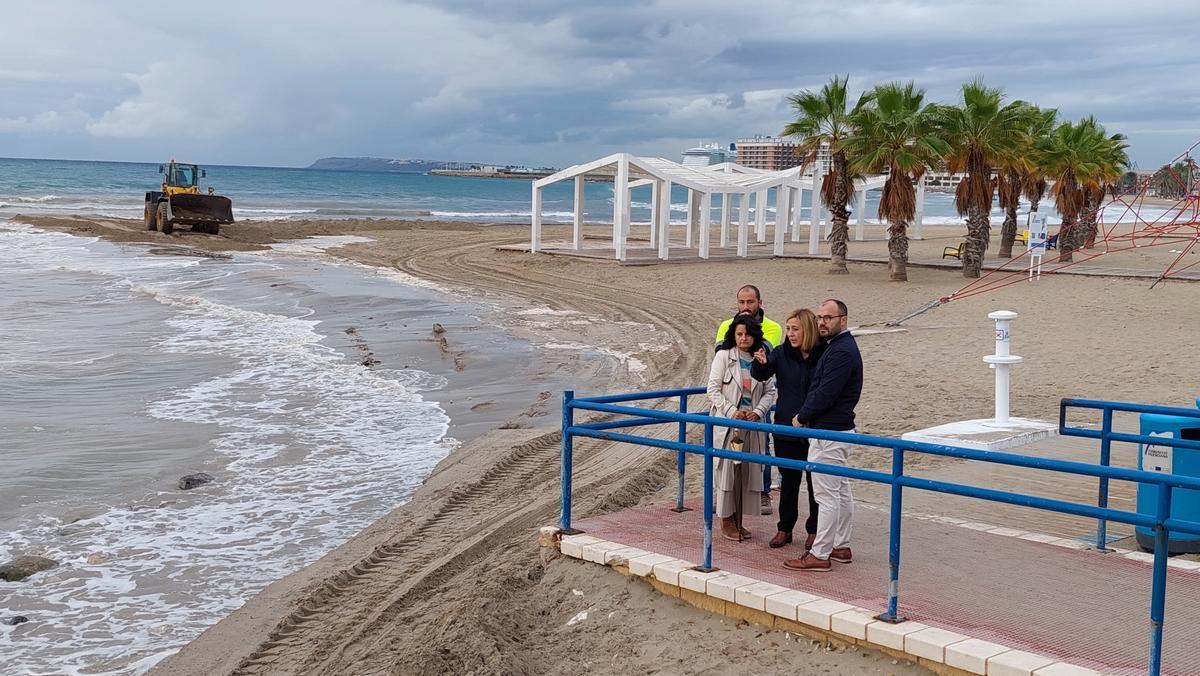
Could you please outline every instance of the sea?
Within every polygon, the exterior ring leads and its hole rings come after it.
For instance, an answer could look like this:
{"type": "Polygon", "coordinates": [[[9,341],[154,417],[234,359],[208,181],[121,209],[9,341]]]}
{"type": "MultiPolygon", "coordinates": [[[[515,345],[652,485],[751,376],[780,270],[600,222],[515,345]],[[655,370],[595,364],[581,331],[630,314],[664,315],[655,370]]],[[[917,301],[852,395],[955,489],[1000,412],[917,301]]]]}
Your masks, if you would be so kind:
{"type": "MultiPolygon", "coordinates": [[[[23,217],[45,215],[141,218],[143,194],[159,181],[156,164],[0,158],[0,563],[20,554],[46,555],[59,565],[24,582],[0,582],[0,674],[141,674],[272,582],[309,564],[409,498],[438,461],[457,446],[516,416],[543,392],[552,395],[619,368],[635,373],[642,364],[610,346],[549,342],[548,325],[590,321],[558,310],[475,298],[403,275],[339,261],[327,249],[363,239],[330,236],[280,244],[267,251],[204,257],[166,246],[124,244],[37,229],[23,217]],[[546,349],[582,352],[581,370],[543,368],[546,349]],[[438,323],[466,367],[440,351],[430,331],[438,323]],[[185,492],[178,479],[199,471],[214,482],[185,492]]],[[[236,219],[390,218],[520,223],[530,220],[529,182],[521,180],[209,165],[203,184],[232,199],[236,219]]],[[[570,221],[572,186],[550,186],[543,199],[546,221],[570,221]]],[[[612,185],[587,185],[584,214],[597,220],[612,217],[612,185]]],[[[961,223],[947,194],[928,194],[926,222],[961,223]]],[[[635,192],[632,217],[649,220],[649,188],[635,192]]],[[[674,221],[686,214],[686,194],[672,194],[674,221]]]]}

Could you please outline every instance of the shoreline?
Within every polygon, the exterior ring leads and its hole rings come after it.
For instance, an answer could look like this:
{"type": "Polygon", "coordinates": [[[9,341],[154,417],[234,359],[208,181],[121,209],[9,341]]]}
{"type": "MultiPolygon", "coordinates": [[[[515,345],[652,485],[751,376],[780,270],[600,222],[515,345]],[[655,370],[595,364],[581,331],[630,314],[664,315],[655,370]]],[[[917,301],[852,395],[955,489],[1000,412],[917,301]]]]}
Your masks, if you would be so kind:
{"type": "MultiPolygon", "coordinates": [[[[432,672],[559,672],[583,668],[589,650],[600,656],[628,649],[628,632],[651,632],[653,617],[595,622],[570,631],[575,651],[561,645],[565,622],[587,606],[588,584],[634,599],[639,591],[603,572],[583,571],[554,557],[544,560],[536,545],[537,527],[555,522],[557,511],[557,418],[551,401],[546,425],[531,430],[494,430],[455,450],[437,466],[412,499],[305,569],[273,584],[157,667],[160,674],[229,672],[260,673],[396,669],[396,665],[425,663],[432,672]]],[[[528,241],[528,226],[396,221],[238,223],[227,236],[161,236],[132,221],[25,218],[32,225],[125,241],[219,251],[262,249],[273,240],[352,233],[375,239],[328,252],[360,264],[386,268],[481,298],[503,297],[600,319],[612,332],[581,337],[568,325],[544,329],[585,343],[594,338],[646,359],[646,382],[665,387],[697,384],[706,370],[712,330],[739,285],[749,279],[761,285],[770,316],[778,318],[790,307],[837,295],[850,303],[857,324],[881,323],[963,284],[955,271],[910,268],[908,285],[887,284],[884,266],[852,263],[850,276],[828,277],[823,261],[787,260],[729,261],[630,269],[601,262],[494,251],[493,246],[528,241]]],[[[859,412],[865,430],[888,436],[954,418],[982,417],[991,410],[991,382],[978,357],[992,347],[986,312],[1002,305],[1023,313],[1015,328],[1015,351],[1028,360],[1015,377],[1013,410],[1046,413],[1065,395],[1166,403],[1200,372],[1185,356],[1198,320],[1180,316],[1154,338],[1161,355],[1151,367],[1093,358],[1130,339],[1123,317],[1134,302],[1163,315],[1195,298],[1195,287],[1171,284],[1149,295],[1143,285],[1123,281],[1065,278],[1040,282],[1036,294],[1020,284],[979,300],[957,301],[909,323],[907,332],[863,337],[870,379],[859,412]]],[[[651,656],[627,655],[612,669],[700,663],[725,646],[708,644],[710,635],[724,635],[749,668],[767,672],[822,673],[806,644],[784,644],[775,655],[761,655],[756,631],[723,627],[718,619],[664,598],[645,601],[649,613],[670,625],[659,635],[665,643],[683,644],[651,656]]],[[[665,486],[670,493],[674,459],[650,449],[581,445],[577,448],[576,513],[581,516],[652,501],[665,486]]],[[[867,669],[871,657],[840,655],[834,669],[867,669]]],[[[859,467],[883,467],[890,459],[862,452],[859,467]]],[[[570,227],[547,225],[548,239],[565,237],[570,227]]],[[[916,246],[942,247],[944,238],[932,238],[916,246]]],[[[852,252],[882,243],[851,242],[852,252]]]]}

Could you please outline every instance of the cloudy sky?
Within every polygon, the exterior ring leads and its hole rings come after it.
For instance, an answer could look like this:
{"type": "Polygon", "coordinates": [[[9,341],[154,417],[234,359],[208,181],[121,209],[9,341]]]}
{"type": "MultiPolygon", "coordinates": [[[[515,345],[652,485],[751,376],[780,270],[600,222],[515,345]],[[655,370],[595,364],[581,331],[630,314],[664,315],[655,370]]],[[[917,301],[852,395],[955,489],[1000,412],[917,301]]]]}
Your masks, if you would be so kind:
{"type": "Polygon", "coordinates": [[[933,100],[952,101],[961,82],[978,76],[1009,94],[1077,117],[1090,114],[1130,138],[1132,158],[1144,168],[1167,161],[1200,139],[1200,2],[951,1],[839,2],[681,0],[585,3],[538,0],[339,0],[335,2],[245,0],[186,3],[42,0],[8,8],[0,25],[0,156],[155,161],[174,155],[205,163],[304,166],[321,156],[367,156],[564,165],[620,150],[672,158],[699,141],[729,141],[739,136],[778,132],[789,118],[786,94],[819,86],[834,74],[849,74],[855,91],[886,80],[915,80],[933,100]]]}

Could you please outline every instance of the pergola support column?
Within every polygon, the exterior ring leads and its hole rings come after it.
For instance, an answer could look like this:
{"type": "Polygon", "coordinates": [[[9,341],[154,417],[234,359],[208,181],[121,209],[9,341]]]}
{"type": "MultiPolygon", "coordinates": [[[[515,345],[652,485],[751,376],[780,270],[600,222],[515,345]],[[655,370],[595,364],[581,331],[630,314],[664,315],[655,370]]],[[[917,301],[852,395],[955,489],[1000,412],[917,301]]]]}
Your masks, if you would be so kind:
{"type": "Polygon", "coordinates": [[[584,220],[585,188],[585,178],[582,174],[574,178],[574,204],[572,246],[573,250],[580,250],[582,247],[582,228],[584,220]]]}
{"type": "Polygon", "coordinates": [[[534,185],[532,189],[531,233],[531,244],[530,249],[531,253],[535,253],[541,250],[542,222],[542,190],[540,186],[534,185]]]}
{"type": "Polygon", "coordinates": [[[709,251],[712,199],[712,193],[703,193],[700,203],[699,251],[699,258],[704,259],[709,258],[709,251]]]}

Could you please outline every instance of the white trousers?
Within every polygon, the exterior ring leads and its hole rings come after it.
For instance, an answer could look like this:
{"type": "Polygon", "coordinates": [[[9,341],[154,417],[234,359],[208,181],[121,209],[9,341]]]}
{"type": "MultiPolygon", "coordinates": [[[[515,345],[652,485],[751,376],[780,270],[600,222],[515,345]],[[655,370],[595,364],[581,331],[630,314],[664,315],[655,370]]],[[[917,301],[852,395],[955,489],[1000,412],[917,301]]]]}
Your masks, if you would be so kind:
{"type": "MultiPolygon", "coordinates": [[[[853,499],[849,479],[813,471],[812,476],[814,498],[819,506],[817,530],[811,552],[816,558],[827,559],[834,548],[849,547],[853,510],[853,499]]],[[[846,466],[851,446],[847,443],[813,439],[810,443],[809,460],[813,462],[842,466],[846,466]]]]}

